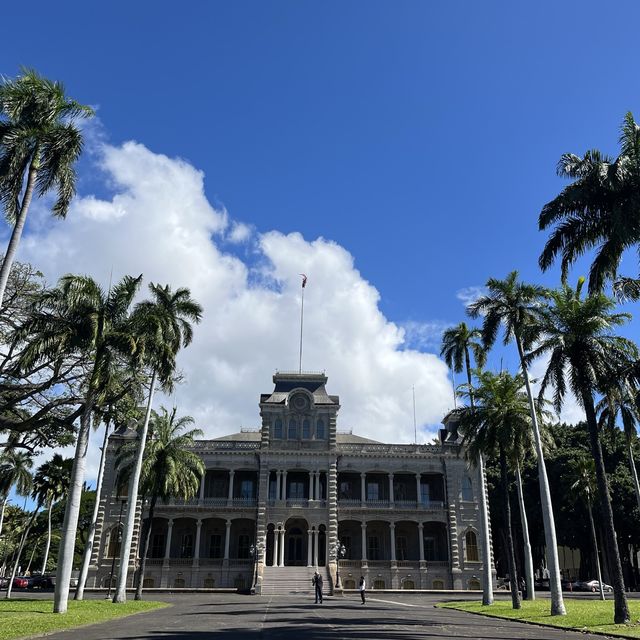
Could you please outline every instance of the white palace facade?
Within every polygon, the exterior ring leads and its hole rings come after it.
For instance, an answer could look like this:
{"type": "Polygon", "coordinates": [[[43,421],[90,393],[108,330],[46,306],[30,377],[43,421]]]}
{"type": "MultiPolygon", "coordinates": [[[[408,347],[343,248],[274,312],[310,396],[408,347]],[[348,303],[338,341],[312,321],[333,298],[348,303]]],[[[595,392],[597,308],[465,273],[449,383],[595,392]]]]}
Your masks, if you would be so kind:
{"type": "MultiPolygon", "coordinates": [[[[207,468],[196,499],[176,500],[156,507],[145,575],[145,587],[180,589],[255,588],[257,593],[276,593],[294,589],[309,590],[310,576],[316,568],[325,573],[325,585],[332,589],[355,588],[361,574],[372,589],[479,589],[485,561],[479,541],[478,474],[465,463],[455,423],[447,416],[437,444],[385,444],[337,430],[338,396],[327,394],[325,374],[275,373],[273,391],[260,397],[261,429],[196,442],[194,449],[207,468]]],[[[123,428],[110,436],[98,524],[88,586],[105,587],[117,572],[122,513],[126,505],[126,490],[118,489],[114,457],[122,441],[136,434],[123,428]]],[[[139,517],[134,536],[129,576],[138,563],[139,517]]]]}

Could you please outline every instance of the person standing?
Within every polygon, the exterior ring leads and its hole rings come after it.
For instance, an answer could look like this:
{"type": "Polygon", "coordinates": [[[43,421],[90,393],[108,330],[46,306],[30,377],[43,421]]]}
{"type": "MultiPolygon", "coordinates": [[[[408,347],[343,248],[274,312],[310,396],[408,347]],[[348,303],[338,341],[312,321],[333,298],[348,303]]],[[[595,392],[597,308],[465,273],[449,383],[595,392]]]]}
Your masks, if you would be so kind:
{"type": "Polygon", "coordinates": [[[365,603],[365,596],[366,584],[364,576],[361,576],[359,583],[359,589],[362,602],[363,606],[365,603]]]}
{"type": "Polygon", "coordinates": [[[323,584],[323,579],[321,575],[316,570],[311,583],[315,586],[315,604],[322,604],[323,600],[322,588],[323,584]]]}

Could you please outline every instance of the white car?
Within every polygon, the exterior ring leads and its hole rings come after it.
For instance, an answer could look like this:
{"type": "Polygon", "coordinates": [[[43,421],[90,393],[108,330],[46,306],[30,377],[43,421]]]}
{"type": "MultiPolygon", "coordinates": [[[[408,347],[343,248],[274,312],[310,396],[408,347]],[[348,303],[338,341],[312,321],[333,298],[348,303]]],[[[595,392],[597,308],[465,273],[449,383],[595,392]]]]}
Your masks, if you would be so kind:
{"type": "MultiPolygon", "coordinates": [[[[584,589],[593,593],[598,592],[600,587],[600,583],[596,580],[584,581],[584,589]]],[[[603,591],[608,592],[613,592],[613,587],[603,582],[603,591]]]]}

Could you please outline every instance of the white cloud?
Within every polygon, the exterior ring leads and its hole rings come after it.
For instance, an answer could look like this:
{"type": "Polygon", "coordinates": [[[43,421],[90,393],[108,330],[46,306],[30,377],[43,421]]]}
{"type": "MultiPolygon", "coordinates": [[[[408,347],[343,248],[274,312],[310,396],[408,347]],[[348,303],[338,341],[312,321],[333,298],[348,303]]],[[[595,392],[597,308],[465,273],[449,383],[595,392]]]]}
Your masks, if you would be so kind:
{"type": "Polygon", "coordinates": [[[456,297],[461,300],[465,307],[474,302],[481,296],[486,294],[486,288],[483,286],[477,286],[473,285],[475,286],[470,286],[459,289],[456,293],[456,297]]]}
{"type": "Polygon", "coordinates": [[[445,330],[452,325],[450,323],[438,321],[428,322],[407,321],[400,324],[405,332],[405,342],[408,347],[440,351],[442,340],[442,335],[445,330]]]}
{"type": "Polygon", "coordinates": [[[326,370],[329,392],[341,396],[339,428],[384,441],[413,442],[412,386],[415,386],[417,417],[423,439],[431,440],[436,425],[451,406],[451,392],[446,365],[434,355],[411,350],[405,343],[407,329],[390,322],[379,310],[379,292],[355,269],[353,257],[344,247],[322,238],[307,242],[298,232],[287,235],[274,231],[256,236],[255,265],[221,250],[215,238],[246,241],[253,232],[245,223],[229,222],[227,213],[211,206],[204,193],[202,173],[186,162],[154,153],[139,143],[129,142],[119,147],[103,145],[100,164],[114,195],[109,199],[87,196],[76,199],[66,220],[33,225],[20,247],[20,259],[34,262],[52,280],[67,272],[87,273],[107,284],[112,269],[114,282],[125,274],[144,274],[144,280],[188,287],[205,309],[203,322],[196,328],[194,343],[178,357],[186,381],[164,403],[177,403],[182,414],[191,414],[209,437],[235,432],[242,426],[259,427],[258,394],[271,391],[273,370],[297,369],[299,344],[300,272],[309,276],[305,297],[303,370],[326,370]]]}

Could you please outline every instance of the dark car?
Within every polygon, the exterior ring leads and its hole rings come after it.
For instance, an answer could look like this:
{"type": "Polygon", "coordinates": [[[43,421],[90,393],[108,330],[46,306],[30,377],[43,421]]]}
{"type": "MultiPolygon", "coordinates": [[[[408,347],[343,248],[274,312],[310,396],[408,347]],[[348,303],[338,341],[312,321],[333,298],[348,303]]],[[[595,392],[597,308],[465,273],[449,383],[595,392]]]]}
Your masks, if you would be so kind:
{"type": "Polygon", "coordinates": [[[37,576],[30,578],[27,589],[55,589],[55,576],[44,576],[37,576]]]}

